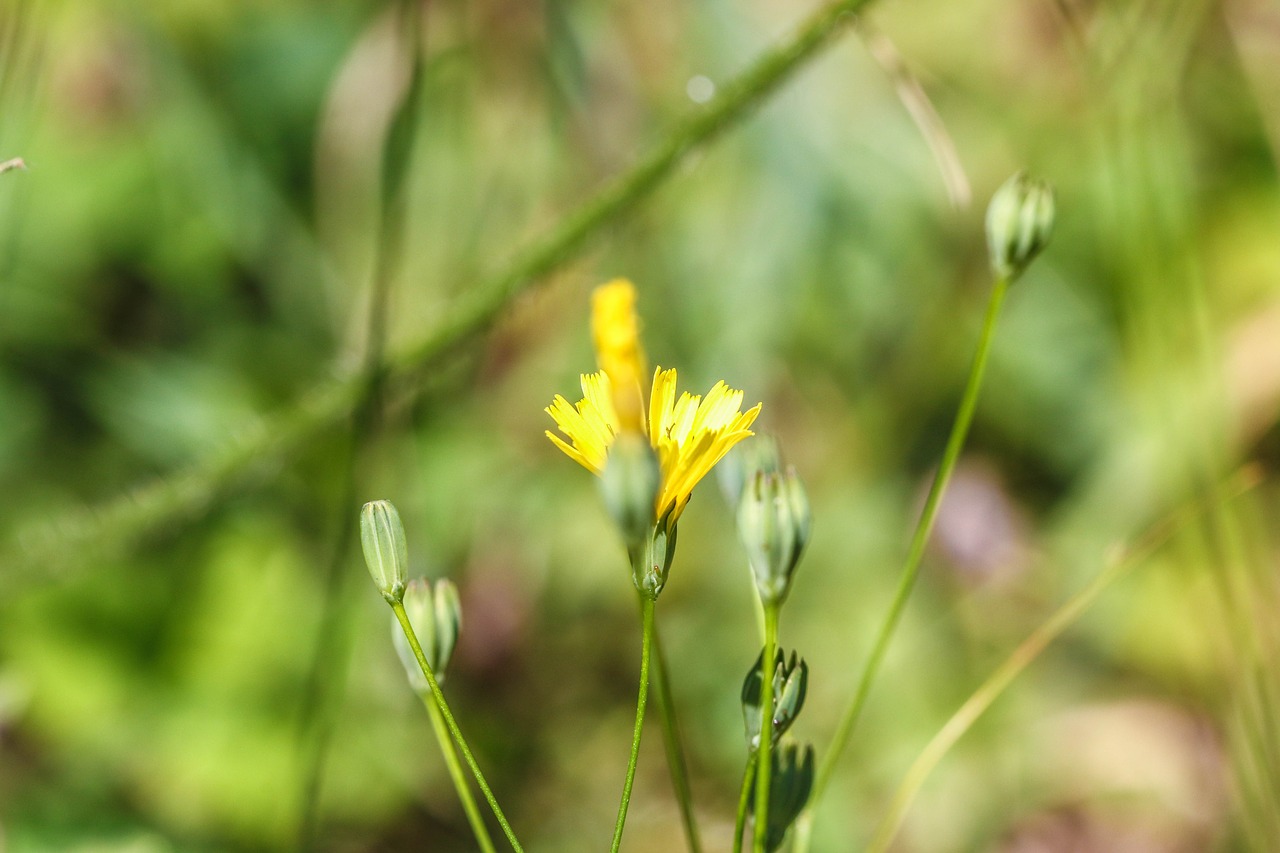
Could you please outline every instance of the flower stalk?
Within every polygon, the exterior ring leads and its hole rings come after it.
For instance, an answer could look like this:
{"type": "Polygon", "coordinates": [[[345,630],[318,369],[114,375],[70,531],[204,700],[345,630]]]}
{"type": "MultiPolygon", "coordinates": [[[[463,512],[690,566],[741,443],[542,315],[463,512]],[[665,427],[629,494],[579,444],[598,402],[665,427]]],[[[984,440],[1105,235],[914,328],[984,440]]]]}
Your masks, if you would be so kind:
{"type": "Polygon", "coordinates": [[[935,473],[900,573],[897,588],[863,669],[853,697],[838,726],[833,741],[818,770],[812,798],[797,823],[794,853],[808,853],[814,806],[830,781],[834,769],[860,718],[873,683],[916,580],[938,510],[971,426],[998,319],[1009,287],[1044,248],[1052,235],[1055,213],[1054,194],[1048,184],[1019,173],[999,188],[988,206],[986,228],[993,283],[979,339],[964,390],[939,467],[935,473]]]}
{"type": "Polygon", "coordinates": [[[774,674],[776,670],[775,659],[777,655],[777,633],[780,604],[776,601],[767,601],[764,605],[764,648],[762,660],[762,700],[761,723],[758,738],[758,747],[754,757],[755,781],[753,853],[766,853],[766,843],[768,838],[769,804],[771,789],[772,751],[774,739],[774,674]]]}
{"type": "Polygon", "coordinates": [[[651,652],[654,632],[654,617],[655,599],[641,596],[642,638],[641,666],[636,713],[631,746],[626,774],[613,837],[610,849],[611,853],[617,853],[620,847],[633,787],[639,752],[644,715],[646,710],[651,652]]]}
{"type": "Polygon", "coordinates": [[[485,778],[454,717],[445,699],[401,601],[394,601],[390,604],[419,665],[423,676],[427,682],[431,698],[439,712],[449,733],[461,752],[465,761],[515,853],[523,853],[523,849],[485,778]]]}

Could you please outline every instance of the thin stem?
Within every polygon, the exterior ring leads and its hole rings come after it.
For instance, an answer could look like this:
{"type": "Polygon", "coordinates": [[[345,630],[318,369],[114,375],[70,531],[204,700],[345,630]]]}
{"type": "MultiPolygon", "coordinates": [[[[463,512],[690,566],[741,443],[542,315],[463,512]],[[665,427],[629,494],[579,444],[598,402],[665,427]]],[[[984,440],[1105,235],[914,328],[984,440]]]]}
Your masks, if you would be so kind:
{"type": "Polygon", "coordinates": [[[774,694],[774,679],[779,607],[776,603],[764,603],[765,640],[762,661],[762,709],[759,742],[756,753],[754,835],[753,853],[764,853],[767,840],[771,775],[771,756],[773,736],[774,694]]]}
{"type": "MultiPolygon", "coordinates": [[[[1148,530],[1131,549],[1118,553],[1090,583],[1066,602],[1030,634],[960,707],[928,743],[906,773],[881,820],[867,850],[877,853],[888,849],[914,798],[927,777],[952,747],[1007,688],[1040,654],[1084,613],[1107,588],[1150,557],[1175,534],[1191,523],[1206,508],[1203,501],[1168,516],[1148,530]]],[[[1245,469],[1205,499],[1219,511],[1224,503],[1256,485],[1256,472],[1245,469]]]]}
{"type": "Polygon", "coordinates": [[[401,602],[392,602],[391,607],[411,647],[430,689],[431,696],[442,717],[449,732],[462,753],[463,757],[514,851],[523,853],[523,849],[519,843],[463,736],[435,678],[401,602]]]}
{"type": "Polygon", "coordinates": [[[452,740],[439,708],[433,700],[429,691],[422,691],[418,694],[428,713],[437,740],[440,747],[452,782],[482,853],[494,853],[494,845],[462,769],[452,740]]]}
{"type": "Polygon", "coordinates": [[[993,286],[979,339],[959,408],[956,414],[942,459],[933,479],[901,570],[897,589],[860,677],[854,696],[840,722],[832,742],[821,763],[809,803],[797,823],[794,850],[798,853],[807,852],[814,809],[826,787],[863,711],[871,687],[912,590],[940,503],[965,441],[976,406],[997,320],[1010,282],[1006,277],[998,277],[993,286]]]}
{"type": "Polygon", "coordinates": [[[653,640],[653,659],[655,699],[661,725],[669,770],[674,788],[688,847],[691,853],[700,853],[701,849],[699,834],[693,807],[692,796],[687,765],[670,683],[666,660],[655,621],[653,640]]]}
{"type": "Polygon", "coordinates": [[[417,692],[430,718],[436,738],[441,750],[451,779],[482,853],[494,853],[495,849],[487,827],[484,822],[461,766],[451,737],[440,711],[428,690],[417,692]]]}
{"type": "Polygon", "coordinates": [[[644,597],[642,601],[642,648],[640,677],[635,721],[628,765],[611,847],[611,853],[617,853],[620,846],[633,786],[638,757],[649,684],[649,673],[651,650],[654,632],[654,602],[652,598],[644,597]]]}
{"type": "Polygon", "coordinates": [[[746,819],[752,789],[751,784],[758,753],[754,750],[749,753],[742,780],[733,836],[733,853],[741,853],[746,819]]]}
{"type": "MultiPolygon", "coordinates": [[[[464,300],[419,343],[388,359],[387,383],[402,392],[419,391],[429,383],[439,362],[473,337],[489,328],[513,300],[583,249],[589,239],[636,206],[676,172],[679,166],[749,114],[846,28],[871,0],[835,0],[817,11],[788,41],[761,56],[739,76],[727,82],[713,102],[692,108],[654,147],[491,277],[466,287],[464,300]]],[[[199,510],[216,500],[250,467],[269,465],[348,413],[358,399],[363,377],[355,376],[319,384],[299,395],[294,405],[233,432],[233,438],[192,465],[92,507],[74,510],[52,521],[32,523],[7,544],[0,563],[10,568],[10,576],[87,564],[78,554],[100,553],[104,542],[118,546],[135,541],[147,532],[199,514],[199,510]]]]}

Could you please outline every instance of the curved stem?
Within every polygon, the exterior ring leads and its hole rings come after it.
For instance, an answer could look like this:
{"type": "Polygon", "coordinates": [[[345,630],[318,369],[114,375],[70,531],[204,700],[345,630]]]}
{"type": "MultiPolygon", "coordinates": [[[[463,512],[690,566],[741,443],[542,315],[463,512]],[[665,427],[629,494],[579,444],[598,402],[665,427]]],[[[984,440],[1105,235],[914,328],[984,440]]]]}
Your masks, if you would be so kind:
{"type": "Polygon", "coordinates": [[[1010,281],[1004,277],[998,277],[993,286],[979,339],[959,408],[956,414],[942,459],[934,477],[902,567],[896,592],[860,677],[854,696],[840,722],[833,740],[820,765],[810,802],[797,824],[795,853],[807,852],[813,812],[860,717],[871,687],[913,587],[941,500],[965,441],[976,406],[996,324],[1010,281]]]}
{"type": "Polygon", "coordinates": [[[762,701],[761,728],[756,755],[754,828],[753,837],[753,853],[764,853],[767,839],[771,774],[771,756],[773,736],[774,694],[774,679],[777,642],[778,606],[774,603],[766,603],[764,607],[765,639],[762,661],[762,701]]]}
{"type": "Polygon", "coordinates": [[[741,786],[733,838],[733,853],[741,853],[744,828],[752,789],[751,784],[757,753],[753,750],[748,756],[741,786]]]}
{"type": "Polygon", "coordinates": [[[519,843],[463,736],[435,678],[401,602],[392,602],[391,607],[413,651],[422,672],[428,683],[432,698],[442,717],[449,732],[462,753],[463,757],[514,851],[523,853],[523,849],[519,843]]]}
{"type": "Polygon", "coordinates": [[[701,853],[700,839],[693,807],[689,776],[664,653],[657,627],[655,622],[653,637],[653,659],[655,700],[661,724],[668,765],[690,853],[701,853]]]}
{"type": "Polygon", "coordinates": [[[428,691],[422,691],[418,694],[429,715],[435,735],[440,747],[450,776],[469,823],[482,853],[496,853],[487,827],[484,822],[464,774],[450,735],[439,709],[428,691]]]}
{"type": "Polygon", "coordinates": [[[652,598],[645,597],[642,601],[642,649],[640,679],[633,736],[625,781],[611,846],[611,853],[617,853],[620,846],[632,791],[637,763],[649,683],[649,672],[652,642],[654,631],[654,602],[652,598]]]}

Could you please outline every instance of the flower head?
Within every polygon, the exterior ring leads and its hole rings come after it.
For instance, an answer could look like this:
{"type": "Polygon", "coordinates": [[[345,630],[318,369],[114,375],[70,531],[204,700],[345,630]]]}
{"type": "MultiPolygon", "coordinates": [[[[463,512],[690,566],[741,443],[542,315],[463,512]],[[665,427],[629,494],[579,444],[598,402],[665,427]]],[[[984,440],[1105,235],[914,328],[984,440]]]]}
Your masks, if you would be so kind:
{"type": "Polygon", "coordinates": [[[593,296],[593,336],[601,371],[581,376],[583,398],[575,405],[559,394],[546,409],[568,441],[548,430],[546,436],[571,458],[598,475],[602,475],[615,440],[623,431],[645,435],[659,460],[660,480],[654,504],[654,519],[672,528],[689,500],[693,488],[734,445],[752,434],[750,428],[761,408],[760,404],[742,412],[743,393],[719,382],[704,396],[676,393],[677,371],[659,367],[654,371],[646,408],[639,379],[646,370],[634,309],[635,291],[630,282],[619,279],[597,288],[593,296]]]}

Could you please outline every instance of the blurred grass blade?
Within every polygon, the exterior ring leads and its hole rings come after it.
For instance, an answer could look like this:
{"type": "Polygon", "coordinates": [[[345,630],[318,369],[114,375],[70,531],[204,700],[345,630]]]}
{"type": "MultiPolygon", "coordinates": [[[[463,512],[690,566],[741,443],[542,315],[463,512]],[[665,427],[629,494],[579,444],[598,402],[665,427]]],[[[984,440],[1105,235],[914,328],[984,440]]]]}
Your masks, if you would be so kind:
{"type": "Polygon", "coordinates": [[[1199,503],[1176,512],[1155,525],[1130,548],[1114,555],[1103,570],[1083,589],[1070,599],[1030,634],[950,718],[921,752],[905,775],[875,831],[867,850],[879,853],[888,849],[922,785],[939,762],[1019,675],[1092,605],[1105,590],[1155,553],[1160,547],[1207,511],[1232,499],[1255,486],[1262,477],[1254,467],[1241,470],[1215,493],[1199,503]]]}

